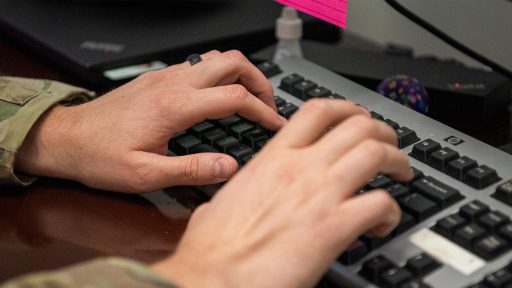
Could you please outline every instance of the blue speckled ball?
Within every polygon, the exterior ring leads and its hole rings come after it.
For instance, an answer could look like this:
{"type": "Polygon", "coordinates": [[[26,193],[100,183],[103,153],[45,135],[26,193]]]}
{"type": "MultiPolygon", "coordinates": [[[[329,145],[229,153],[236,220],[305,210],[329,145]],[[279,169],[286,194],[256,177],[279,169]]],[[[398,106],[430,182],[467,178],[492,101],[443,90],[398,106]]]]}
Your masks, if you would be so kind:
{"type": "Polygon", "coordinates": [[[404,105],[424,114],[428,113],[429,105],[429,97],[425,88],[417,79],[404,75],[398,75],[386,79],[378,86],[377,91],[378,93],[387,97],[394,101],[404,105]]]}

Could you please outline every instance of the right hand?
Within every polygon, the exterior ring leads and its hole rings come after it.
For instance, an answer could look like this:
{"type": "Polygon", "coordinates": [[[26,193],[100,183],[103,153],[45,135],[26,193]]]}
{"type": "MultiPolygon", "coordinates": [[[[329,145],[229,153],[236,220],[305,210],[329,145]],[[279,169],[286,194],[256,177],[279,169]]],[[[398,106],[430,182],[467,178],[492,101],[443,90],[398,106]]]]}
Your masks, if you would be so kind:
{"type": "Polygon", "coordinates": [[[171,257],[153,266],[155,270],[182,287],[312,287],[328,269],[330,263],[352,242],[361,234],[366,233],[376,236],[384,236],[394,229],[400,219],[400,208],[385,190],[370,191],[356,196],[355,192],[378,173],[388,174],[398,181],[410,181],[413,175],[406,155],[398,149],[396,132],[382,122],[371,119],[363,109],[347,101],[331,100],[314,100],[308,102],[257,156],[215,195],[211,202],[200,207],[193,215],[176,253],[171,257]]]}

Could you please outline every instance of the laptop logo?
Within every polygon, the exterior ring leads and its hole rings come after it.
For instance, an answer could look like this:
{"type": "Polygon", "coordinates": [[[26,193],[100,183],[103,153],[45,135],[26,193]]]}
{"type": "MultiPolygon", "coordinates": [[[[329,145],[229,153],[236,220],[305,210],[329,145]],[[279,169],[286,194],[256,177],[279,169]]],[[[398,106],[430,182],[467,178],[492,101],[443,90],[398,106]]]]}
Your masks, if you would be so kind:
{"type": "Polygon", "coordinates": [[[125,48],[125,46],[121,44],[111,43],[92,41],[88,40],[82,43],[81,42],[80,48],[82,49],[106,53],[110,53],[117,54],[123,52],[125,48]]]}

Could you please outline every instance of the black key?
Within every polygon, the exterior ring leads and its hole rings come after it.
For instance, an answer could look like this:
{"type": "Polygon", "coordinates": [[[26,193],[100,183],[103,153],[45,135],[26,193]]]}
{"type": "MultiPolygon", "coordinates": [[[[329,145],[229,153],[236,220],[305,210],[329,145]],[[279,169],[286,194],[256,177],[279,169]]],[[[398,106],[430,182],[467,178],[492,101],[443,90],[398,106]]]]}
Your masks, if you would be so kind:
{"type": "Polygon", "coordinates": [[[242,118],[236,115],[232,115],[232,116],[221,119],[217,121],[218,125],[222,128],[227,131],[230,127],[242,121],[242,118]]]}
{"type": "Polygon", "coordinates": [[[243,164],[241,165],[245,165],[251,160],[255,157],[255,154],[249,154],[249,155],[242,157],[241,163],[243,164]]]}
{"type": "Polygon", "coordinates": [[[274,96],[276,106],[281,106],[287,103],[286,102],[286,101],[280,97],[276,95],[275,98],[274,96]]]}
{"type": "Polygon", "coordinates": [[[488,275],[484,278],[484,284],[490,288],[500,288],[506,285],[507,284],[512,282],[512,276],[511,272],[507,269],[506,268],[502,268],[495,272],[488,275]]]}
{"type": "Polygon", "coordinates": [[[317,87],[318,85],[312,81],[310,80],[304,80],[297,83],[292,86],[291,94],[303,100],[307,100],[307,92],[317,87]]]}
{"type": "Polygon", "coordinates": [[[467,174],[464,177],[464,183],[465,183],[477,189],[482,189],[497,182],[501,180],[496,171],[488,166],[482,165],[482,166],[469,170],[467,174]]]}
{"type": "Polygon", "coordinates": [[[242,145],[235,146],[228,149],[227,154],[231,155],[232,157],[236,159],[239,164],[242,165],[243,161],[243,157],[249,155],[254,154],[254,152],[251,147],[248,146],[244,144],[240,144],[242,145]]]}
{"type": "Polygon", "coordinates": [[[479,256],[487,260],[493,259],[507,251],[510,248],[507,242],[503,239],[495,235],[490,235],[476,242],[473,248],[473,252],[479,256]]]}
{"type": "Polygon", "coordinates": [[[231,136],[224,138],[216,141],[214,146],[220,151],[223,153],[227,153],[228,149],[232,147],[240,145],[240,142],[235,138],[231,136]]]}
{"type": "Polygon", "coordinates": [[[494,195],[493,196],[498,199],[509,205],[512,205],[512,180],[510,180],[498,186],[494,195]]]}
{"type": "Polygon", "coordinates": [[[410,155],[416,159],[420,161],[425,162],[427,161],[431,153],[440,149],[441,149],[441,145],[437,142],[430,139],[426,139],[418,143],[413,146],[413,149],[410,155]]]}
{"type": "Polygon", "coordinates": [[[190,133],[199,138],[201,137],[201,135],[207,131],[215,128],[215,125],[212,123],[208,121],[204,121],[204,122],[199,123],[190,128],[190,133]]]}
{"type": "Polygon", "coordinates": [[[366,185],[366,189],[368,190],[381,188],[385,188],[389,186],[393,183],[392,179],[386,176],[382,175],[378,175],[373,179],[366,185]]]}
{"type": "Polygon", "coordinates": [[[395,229],[393,230],[392,235],[395,236],[400,234],[408,230],[413,227],[416,223],[413,217],[409,214],[405,212],[402,212],[401,219],[399,223],[395,229]]]}
{"type": "Polygon", "coordinates": [[[265,62],[260,64],[256,67],[265,75],[265,77],[269,78],[277,75],[281,73],[282,73],[282,71],[278,65],[272,62],[265,62]]]}
{"type": "Polygon", "coordinates": [[[485,204],[479,201],[479,200],[475,200],[461,207],[459,211],[459,215],[465,218],[467,221],[472,222],[485,213],[489,211],[489,207],[485,204]]]}
{"type": "Polygon", "coordinates": [[[243,142],[244,142],[248,145],[253,148],[255,147],[257,142],[261,141],[266,140],[269,138],[268,133],[266,130],[260,128],[256,128],[254,129],[249,131],[243,134],[243,142]]]}
{"type": "Polygon", "coordinates": [[[406,268],[410,270],[411,272],[417,276],[423,276],[431,272],[437,268],[441,266],[438,262],[428,255],[424,253],[423,253],[407,261],[406,268]]]}
{"type": "Polygon", "coordinates": [[[400,205],[405,211],[409,213],[414,217],[417,222],[421,222],[435,213],[440,210],[438,206],[435,203],[419,194],[414,193],[399,199],[400,205]]]}
{"type": "Polygon", "coordinates": [[[233,125],[229,130],[230,134],[236,138],[240,141],[242,141],[243,135],[244,134],[249,131],[253,130],[255,127],[255,126],[249,123],[245,122],[240,122],[240,123],[233,125]]]}
{"type": "Polygon", "coordinates": [[[427,164],[441,171],[445,171],[447,167],[449,162],[458,158],[459,158],[459,153],[450,148],[446,147],[442,149],[434,152],[430,154],[427,164]]]}
{"type": "Polygon", "coordinates": [[[203,142],[207,143],[209,145],[214,145],[217,140],[227,137],[227,133],[223,130],[219,128],[215,128],[215,129],[207,131],[208,132],[203,133],[202,138],[203,142]]]}
{"type": "Polygon", "coordinates": [[[487,286],[482,282],[479,283],[475,284],[474,284],[466,288],[490,288],[487,286]]]}
{"type": "Polygon", "coordinates": [[[424,174],[421,170],[420,170],[414,167],[411,167],[413,171],[413,180],[411,181],[417,180],[425,175],[424,174]]]}
{"type": "Polygon", "coordinates": [[[378,284],[380,283],[380,275],[385,271],[391,268],[396,267],[391,261],[382,255],[379,255],[375,257],[368,260],[364,263],[362,268],[359,274],[366,279],[371,282],[378,284]]]}
{"type": "Polygon", "coordinates": [[[285,105],[281,106],[278,107],[278,110],[279,114],[287,119],[289,119],[297,110],[298,112],[298,107],[295,105],[291,103],[286,103],[285,105]]]}
{"type": "Polygon", "coordinates": [[[356,241],[352,243],[347,247],[343,253],[337,260],[346,265],[350,265],[355,263],[361,259],[369,253],[368,249],[364,243],[360,240],[356,240],[356,241]]]}
{"type": "Polygon", "coordinates": [[[400,128],[400,125],[398,123],[393,121],[389,119],[385,119],[384,122],[391,127],[396,130],[400,128]]]}
{"type": "Polygon", "coordinates": [[[188,135],[188,133],[184,131],[180,131],[180,132],[175,133],[168,145],[169,149],[173,151],[176,151],[176,140],[177,140],[184,137],[188,135]]]}
{"type": "Polygon", "coordinates": [[[399,288],[429,288],[432,287],[428,285],[421,281],[422,280],[417,279],[413,279],[413,280],[408,281],[399,286],[401,287],[399,288]]]}
{"type": "Polygon", "coordinates": [[[412,130],[406,127],[402,127],[396,130],[396,131],[398,135],[398,145],[400,149],[402,149],[411,145],[415,143],[420,140],[417,136],[415,131],[412,130]]]}
{"type": "Polygon", "coordinates": [[[460,216],[456,214],[455,214],[443,218],[437,221],[436,225],[433,228],[434,231],[440,234],[449,239],[451,239],[454,233],[460,228],[467,224],[466,220],[460,216]]]}
{"type": "Polygon", "coordinates": [[[470,250],[475,242],[484,237],[489,233],[486,230],[480,226],[476,224],[471,224],[464,226],[456,231],[453,236],[452,240],[461,246],[469,250],[470,250]]]}
{"type": "Polygon", "coordinates": [[[190,149],[195,146],[201,144],[201,141],[194,136],[190,135],[188,135],[183,137],[176,140],[175,146],[175,150],[176,154],[181,155],[186,155],[190,153],[190,149]]]}
{"type": "Polygon", "coordinates": [[[503,227],[499,228],[498,233],[498,234],[506,239],[510,242],[512,242],[512,224],[509,223],[509,224],[504,225],[503,227]]]}
{"type": "Polygon", "coordinates": [[[254,149],[256,150],[254,151],[259,151],[271,140],[269,139],[265,139],[267,140],[258,141],[255,145],[254,149]]]}
{"type": "Polygon", "coordinates": [[[394,199],[398,199],[407,195],[408,195],[409,191],[409,189],[408,187],[404,185],[399,183],[396,183],[387,188],[387,190],[389,193],[394,199]]]}
{"type": "Polygon", "coordinates": [[[204,153],[219,153],[219,151],[211,146],[206,144],[200,144],[195,146],[194,146],[189,149],[189,154],[204,153]]]}
{"type": "Polygon", "coordinates": [[[309,90],[306,94],[306,99],[316,98],[325,97],[331,95],[331,91],[328,89],[324,87],[318,87],[311,90],[309,90]]]}
{"type": "Polygon", "coordinates": [[[387,235],[389,236],[381,237],[373,237],[363,236],[360,238],[366,245],[370,250],[373,250],[383,245],[390,240],[391,240],[391,235],[387,235]]]}
{"type": "Polygon", "coordinates": [[[398,288],[401,284],[403,284],[407,281],[412,280],[413,276],[413,274],[408,270],[404,268],[391,268],[389,269],[384,271],[381,276],[381,283],[382,283],[384,287],[394,288],[398,288]]]}
{"type": "Polygon", "coordinates": [[[372,118],[378,120],[384,121],[384,117],[380,114],[376,112],[372,111],[370,113],[372,118]]]}
{"type": "Polygon", "coordinates": [[[468,157],[464,156],[463,156],[448,163],[447,167],[446,168],[446,173],[451,176],[461,181],[464,179],[464,175],[470,170],[477,167],[478,165],[476,161],[468,157]]]}
{"type": "Polygon", "coordinates": [[[455,203],[464,198],[458,190],[451,187],[429,176],[417,180],[413,183],[411,187],[413,192],[417,192],[430,199],[437,203],[441,208],[445,208],[455,203]]]}
{"type": "Polygon", "coordinates": [[[492,232],[496,232],[500,227],[510,222],[509,218],[507,216],[500,212],[496,211],[492,211],[485,214],[484,214],[478,218],[478,223],[485,228],[492,232]]]}
{"type": "Polygon", "coordinates": [[[328,99],[339,100],[346,100],[346,98],[342,96],[337,93],[332,94],[327,96],[328,99]]]}
{"type": "Polygon", "coordinates": [[[291,75],[285,77],[281,80],[279,88],[289,93],[293,90],[292,89],[293,85],[299,82],[304,80],[304,78],[298,74],[295,73],[291,75]]]}

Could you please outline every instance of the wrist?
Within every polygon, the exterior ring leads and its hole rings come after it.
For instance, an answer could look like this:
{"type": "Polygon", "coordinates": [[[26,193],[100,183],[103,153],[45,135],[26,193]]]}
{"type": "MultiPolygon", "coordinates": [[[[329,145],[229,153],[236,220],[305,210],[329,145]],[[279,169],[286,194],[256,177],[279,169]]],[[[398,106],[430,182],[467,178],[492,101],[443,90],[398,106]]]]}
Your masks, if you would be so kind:
{"type": "Polygon", "coordinates": [[[43,114],[29,132],[16,156],[15,171],[36,176],[44,176],[70,179],[74,178],[72,174],[73,169],[69,166],[71,154],[67,153],[69,147],[74,140],[72,134],[76,130],[72,128],[76,120],[76,114],[73,107],[68,107],[57,105],[51,108],[43,114]]]}

